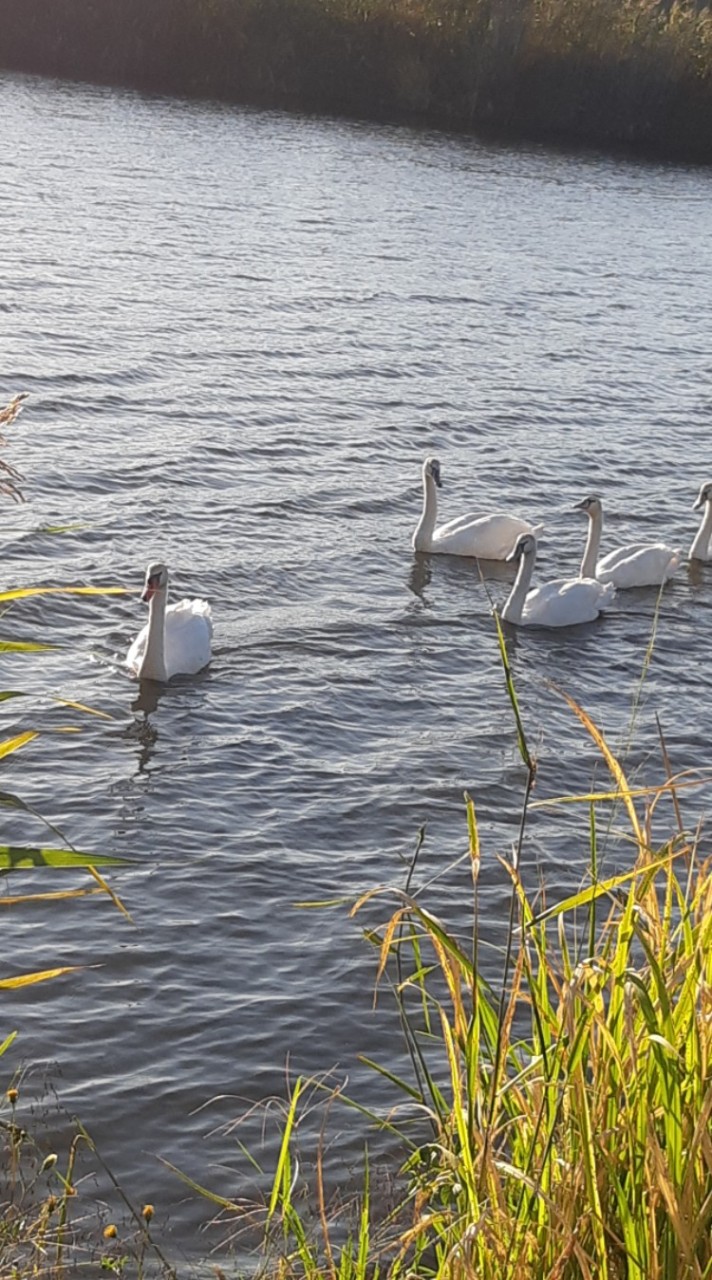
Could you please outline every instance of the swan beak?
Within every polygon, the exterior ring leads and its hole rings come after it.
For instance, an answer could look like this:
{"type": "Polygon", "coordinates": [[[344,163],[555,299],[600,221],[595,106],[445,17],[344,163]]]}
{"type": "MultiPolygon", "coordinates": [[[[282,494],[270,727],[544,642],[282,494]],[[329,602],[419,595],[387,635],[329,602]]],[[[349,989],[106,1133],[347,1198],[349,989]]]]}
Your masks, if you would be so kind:
{"type": "Polygon", "coordinates": [[[505,561],[507,563],[513,562],[519,559],[519,551],[518,546],[514,546],[516,547],[506,556],[505,561]]]}
{"type": "Polygon", "coordinates": [[[141,595],[141,600],[146,603],[150,602],[151,599],[155,593],[156,589],[152,584],[147,583],[141,595]]]}
{"type": "Polygon", "coordinates": [[[586,510],[588,500],[586,499],[581,501],[573,504],[572,510],[586,510]]]}
{"type": "Polygon", "coordinates": [[[696,500],[693,505],[693,510],[700,509],[705,503],[704,498],[700,495],[696,500]]]}

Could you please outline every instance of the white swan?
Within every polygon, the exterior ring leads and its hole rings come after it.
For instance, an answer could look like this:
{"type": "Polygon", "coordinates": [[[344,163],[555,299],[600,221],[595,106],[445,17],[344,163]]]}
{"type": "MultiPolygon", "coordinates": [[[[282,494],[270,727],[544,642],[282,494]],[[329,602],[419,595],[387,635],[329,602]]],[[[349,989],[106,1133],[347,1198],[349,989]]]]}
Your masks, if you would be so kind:
{"type": "Polygon", "coordinates": [[[702,484],[697,498],[692,509],[704,509],[701,523],[690,550],[690,559],[694,559],[707,562],[712,560],[712,480],[702,484]]]}
{"type": "Polygon", "coordinates": [[[149,603],[149,620],[129,648],[125,664],[140,678],[164,682],[179,674],[195,674],[209,663],[211,656],[212,618],[209,603],[200,599],[184,600],[167,608],[168,580],[168,569],[160,562],[148,566],[142,600],[149,603]]]}
{"type": "Polygon", "coordinates": [[[671,577],[679,566],[682,552],[663,543],[629,544],[617,548],[598,560],[598,556],[603,524],[603,512],[601,500],[595,496],[590,496],[575,505],[575,509],[584,511],[589,518],[588,534],[580,572],[581,578],[596,578],[601,582],[612,582],[617,589],[662,585],[671,577]]]}
{"type": "Polygon", "coordinates": [[[505,513],[478,516],[471,513],[454,519],[436,528],[437,512],[437,488],[442,487],[440,462],[435,457],[427,457],[424,462],[422,470],[424,497],[422,514],[413,536],[412,543],[414,551],[473,557],[494,560],[505,560],[517,537],[525,533],[534,534],[542,529],[535,529],[524,519],[505,513]]]}
{"type": "Polygon", "coordinates": [[[558,579],[531,590],[529,588],[536,560],[537,548],[536,538],[530,534],[519,538],[507,559],[520,562],[515,583],[502,611],[502,618],[512,624],[548,627],[572,626],[593,621],[612,599],[616,588],[611,584],[602,584],[594,579],[558,579]]]}

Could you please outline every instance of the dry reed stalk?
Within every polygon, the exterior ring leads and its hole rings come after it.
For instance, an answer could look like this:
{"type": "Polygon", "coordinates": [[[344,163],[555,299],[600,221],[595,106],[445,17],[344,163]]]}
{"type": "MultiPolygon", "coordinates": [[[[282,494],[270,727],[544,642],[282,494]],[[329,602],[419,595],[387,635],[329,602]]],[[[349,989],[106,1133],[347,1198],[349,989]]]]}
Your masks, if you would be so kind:
{"type": "MultiPolygon", "coordinates": [[[[0,478],[0,491],[17,503],[25,502],[25,498],[19,484],[24,478],[21,473],[0,457],[0,470],[3,474],[0,478]]],[[[4,408],[0,409],[0,429],[9,426],[16,420],[22,410],[24,400],[27,398],[27,393],[19,393],[12,398],[4,408]]],[[[0,444],[5,446],[8,442],[0,430],[0,444]]]]}

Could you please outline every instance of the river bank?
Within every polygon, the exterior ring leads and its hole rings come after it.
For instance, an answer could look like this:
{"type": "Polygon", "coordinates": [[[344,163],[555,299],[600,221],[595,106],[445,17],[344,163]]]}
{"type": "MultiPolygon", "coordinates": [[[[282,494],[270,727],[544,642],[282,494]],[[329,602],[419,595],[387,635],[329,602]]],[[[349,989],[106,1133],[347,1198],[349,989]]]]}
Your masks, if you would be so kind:
{"type": "Polygon", "coordinates": [[[87,0],[0,0],[0,66],[10,70],[252,104],[390,121],[407,120],[458,131],[485,129],[513,137],[628,147],[684,160],[712,161],[712,20],[708,13],[677,5],[667,8],[629,0],[595,0],[585,6],[576,0],[477,0],[471,5],[410,0],[265,0],[260,4],[221,0],[128,0],[119,10],[102,8],[87,0]]]}

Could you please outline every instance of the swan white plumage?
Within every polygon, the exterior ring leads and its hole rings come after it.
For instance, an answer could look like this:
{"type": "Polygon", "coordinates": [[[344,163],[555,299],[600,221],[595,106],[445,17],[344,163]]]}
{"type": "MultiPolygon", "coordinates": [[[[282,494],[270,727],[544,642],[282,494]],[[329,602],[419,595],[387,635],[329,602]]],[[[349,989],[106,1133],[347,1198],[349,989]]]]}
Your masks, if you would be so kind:
{"type": "Polygon", "coordinates": [[[502,610],[502,619],[517,625],[551,627],[571,626],[593,621],[612,600],[615,590],[613,584],[603,584],[594,579],[558,579],[529,591],[537,554],[536,538],[529,534],[519,538],[507,559],[519,562],[517,576],[511,592],[502,610]]]}
{"type": "Polygon", "coordinates": [[[596,496],[590,496],[574,505],[574,509],[585,511],[589,519],[588,534],[580,572],[582,578],[596,578],[602,582],[612,582],[617,589],[627,589],[649,586],[660,586],[672,576],[680,563],[682,551],[664,543],[626,544],[598,559],[603,523],[603,511],[601,499],[596,496]]]}
{"type": "Polygon", "coordinates": [[[535,528],[525,520],[507,513],[498,512],[488,515],[465,514],[437,527],[437,488],[442,487],[440,462],[437,458],[427,457],[423,463],[422,472],[424,497],[422,514],[413,536],[412,543],[414,551],[497,560],[506,560],[516,538],[525,533],[536,534],[542,527],[535,528]]]}
{"type": "Polygon", "coordinates": [[[697,498],[692,509],[699,509],[704,508],[701,523],[690,550],[690,559],[694,559],[707,562],[712,561],[712,480],[702,484],[697,498]]]}
{"type": "Polygon", "coordinates": [[[185,599],[167,608],[168,572],[165,564],[153,563],[147,569],[142,600],[149,603],[149,620],[129,648],[125,664],[140,678],[164,682],[179,674],[195,674],[209,663],[211,656],[212,621],[210,605],[202,599],[185,599]]]}

